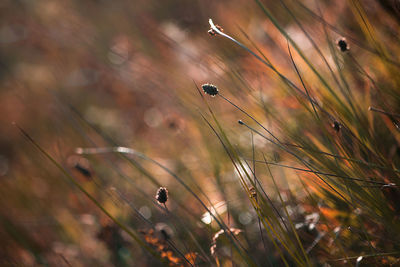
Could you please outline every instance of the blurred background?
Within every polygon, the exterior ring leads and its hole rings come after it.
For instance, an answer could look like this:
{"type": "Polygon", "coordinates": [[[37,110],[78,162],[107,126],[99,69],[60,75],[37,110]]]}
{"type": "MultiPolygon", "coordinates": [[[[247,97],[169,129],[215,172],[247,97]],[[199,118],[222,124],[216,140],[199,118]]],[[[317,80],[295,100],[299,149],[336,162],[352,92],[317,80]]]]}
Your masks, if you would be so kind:
{"type": "MultiPolygon", "coordinates": [[[[163,169],[153,163],[134,156],[111,153],[88,155],[76,155],[76,148],[110,147],[123,146],[144,153],[181,177],[204,202],[210,201],[228,224],[244,231],[240,235],[255,261],[263,265],[264,250],[255,213],[238,181],[238,175],[218,139],[200,115],[209,112],[196,88],[205,83],[216,84],[223,95],[244,108],[277,136],[284,139],[281,125],[273,120],[281,117],[294,132],[311,125],[297,113],[301,105],[294,93],[286,89],[279,77],[243,49],[226,39],[208,34],[210,17],[225,31],[255,50],[254,43],[290,80],[299,81],[289,56],[287,41],[266,17],[255,1],[233,0],[229,1],[123,0],[52,1],[4,0],[0,4],[0,195],[0,266],[156,266],[160,263],[125,233],[91,201],[48,159],[23,136],[16,125],[22,128],[111,214],[135,230],[142,239],[156,248],[160,233],[166,233],[178,250],[162,250],[172,266],[185,264],[178,252],[196,257],[196,264],[208,267],[213,236],[220,229],[192,194],[163,169]],[[153,199],[160,185],[169,189],[168,212],[153,199]]],[[[286,8],[292,11],[323,53],[328,53],[339,37],[347,36],[354,57],[368,70],[383,68],[372,59],[371,49],[346,2],[340,1],[287,1],[263,1],[320,72],[325,73],[328,81],[334,82],[324,62],[286,8]],[[318,13],[329,25],[322,23],[318,13]],[[329,39],[323,34],[329,30],[329,39]]],[[[252,147],[283,164],[288,163],[272,144],[236,123],[245,116],[220,98],[206,98],[233,144],[248,158],[252,158],[252,147]]],[[[393,53],[398,52],[399,15],[395,1],[362,1],[371,21],[379,21],[376,27],[393,53]]],[[[284,197],[302,199],[306,196],[296,173],[289,169],[270,167],[284,197]]],[[[259,178],[273,200],[277,197],[265,168],[260,166],[259,178]]],[[[311,75],[299,55],[292,51],[294,60],[304,76],[311,75]]],[[[354,75],[351,83],[359,88],[369,87],[363,77],[354,75]]],[[[292,205],[292,209],[313,213],[304,200],[303,205],[292,205]]],[[[319,91],[313,76],[306,81],[311,90],[319,91]]],[[[355,92],[357,101],[362,102],[364,91],[355,92]]],[[[356,65],[350,62],[347,66],[354,69],[356,65]]],[[[271,259],[277,253],[270,249],[271,259]]],[[[384,74],[376,79],[385,81],[384,74]]],[[[327,55],[328,63],[335,59],[327,55]]]]}

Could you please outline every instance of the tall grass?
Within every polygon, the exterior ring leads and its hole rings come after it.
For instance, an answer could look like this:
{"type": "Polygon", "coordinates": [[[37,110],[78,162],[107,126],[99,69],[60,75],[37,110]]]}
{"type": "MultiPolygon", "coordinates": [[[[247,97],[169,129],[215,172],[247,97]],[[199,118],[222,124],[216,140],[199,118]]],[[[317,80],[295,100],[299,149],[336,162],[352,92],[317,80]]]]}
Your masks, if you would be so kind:
{"type": "MultiPolygon", "coordinates": [[[[91,98],[70,92],[54,78],[50,84],[62,89],[49,88],[46,93],[54,104],[49,112],[39,105],[31,106],[32,116],[50,116],[43,133],[25,119],[14,125],[22,138],[17,157],[25,167],[14,172],[16,178],[4,187],[5,202],[13,208],[11,213],[5,207],[0,214],[3,236],[9,246],[2,255],[4,264],[92,266],[343,266],[395,266],[400,261],[400,100],[398,55],[400,48],[396,30],[400,23],[399,11],[389,13],[382,2],[343,0],[336,5],[323,2],[307,3],[285,0],[271,2],[256,0],[251,3],[237,2],[255,14],[251,21],[239,7],[238,18],[228,15],[228,7],[214,19],[209,19],[209,33],[203,26],[197,35],[190,35],[168,24],[158,27],[149,22],[136,21],[137,29],[129,33],[140,41],[135,49],[143,51],[131,59],[123,53],[132,43],[121,37],[118,56],[107,54],[119,66],[103,67],[110,77],[101,81],[116,87],[91,98]],[[50,218],[50,225],[40,224],[34,227],[20,219],[28,216],[50,218]],[[121,84],[113,85],[111,76],[123,80],[132,88],[119,92],[121,84]],[[132,80],[123,72],[134,68],[132,80]],[[27,180],[23,177],[42,177],[43,181],[27,180]],[[149,27],[142,33],[139,27],[149,27]],[[106,112],[108,105],[114,112],[106,112]],[[95,109],[94,102],[102,107],[95,109]]],[[[25,88],[25,94],[40,99],[40,93],[25,88]]],[[[206,26],[209,9],[199,23],[206,26]]],[[[135,8],[127,3],[122,7],[133,12],[135,8]]],[[[10,68],[10,79],[19,74],[10,68]]]]}

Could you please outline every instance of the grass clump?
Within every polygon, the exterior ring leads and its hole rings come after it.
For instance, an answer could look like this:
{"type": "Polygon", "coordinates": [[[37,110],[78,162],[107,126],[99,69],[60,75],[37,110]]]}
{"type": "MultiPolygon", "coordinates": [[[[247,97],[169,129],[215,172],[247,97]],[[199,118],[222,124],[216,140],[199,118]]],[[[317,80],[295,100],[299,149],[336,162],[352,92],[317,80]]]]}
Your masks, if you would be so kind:
{"type": "Polygon", "coordinates": [[[0,177],[11,176],[1,180],[4,207],[0,210],[1,236],[5,243],[0,264],[43,266],[306,266],[395,266],[400,261],[400,116],[399,41],[396,33],[400,20],[396,7],[381,1],[302,2],[282,0],[271,2],[257,1],[236,1],[228,6],[214,2],[210,8],[201,3],[171,8],[173,1],[133,6],[127,1],[116,3],[111,13],[105,3],[93,7],[97,16],[82,16],[86,4],[71,5],[56,3],[48,9],[9,6],[10,14],[23,16],[27,12],[40,18],[38,25],[27,21],[17,26],[10,17],[0,33],[0,42],[14,44],[4,56],[6,64],[2,78],[5,121],[15,121],[11,142],[2,137],[4,150],[0,156],[0,177]],[[68,42],[71,28],[79,32],[76,42],[68,42]],[[180,14],[198,14],[190,23],[180,14]],[[50,37],[46,39],[27,34],[32,31],[50,37]],[[225,28],[215,24],[211,15],[225,28]],[[152,5],[161,5],[162,9],[154,9],[152,5]],[[105,21],[96,19],[100,13],[105,21]],[[60,20],[61,25],[51,23],[60,20]]]}

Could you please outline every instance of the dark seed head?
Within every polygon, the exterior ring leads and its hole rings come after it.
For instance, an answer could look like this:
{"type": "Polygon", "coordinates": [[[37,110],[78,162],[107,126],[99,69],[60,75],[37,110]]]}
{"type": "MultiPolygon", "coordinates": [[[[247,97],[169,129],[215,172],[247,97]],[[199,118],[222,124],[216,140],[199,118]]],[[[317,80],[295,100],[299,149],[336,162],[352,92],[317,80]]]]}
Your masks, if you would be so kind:
{"type": "Polygon", "coordinates": [[[219,91],[218,92],[218,88],[214,85],[210,84],[204,84],[203,83],[202,88],[205,93],[210,95],[213,96],[217,95],[219,91]]]}
{"type": "Polygon", "coordinates": [[[161,204],[165,204],[167,202],[168,198],[168,190],[164,187],[160,187],[157,191],[157,192],[155,197],[157,201],[161,204]]]}
{"type": "Polygon", "coordinates": [[[337,132],[339,132],[341,128],[341,126],[339,122],[335,121],[334,121],[332,125],[332,128],[337,132]]]}
{"type": "Polygon", "coordinates": [[[350,49],[348,44],[345,38],[342,38],[337,41],[337,45],[340,50],[340,51],[345,52],[349,50],[350,49]]]}

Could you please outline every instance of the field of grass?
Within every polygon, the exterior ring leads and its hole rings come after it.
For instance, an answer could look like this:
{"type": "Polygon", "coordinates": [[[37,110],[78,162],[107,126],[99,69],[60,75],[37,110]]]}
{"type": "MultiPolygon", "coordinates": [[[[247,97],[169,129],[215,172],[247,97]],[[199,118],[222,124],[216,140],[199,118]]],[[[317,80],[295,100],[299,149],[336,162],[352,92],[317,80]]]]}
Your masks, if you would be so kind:
{"type": "Polygon", "coordinates": [[[5,0],[0,3],[0,220],[0,266],[400,266],[400,2],[396,0],[341,0],[337,1],[279,0],[184,1],[128,0],[50,1],[5,0]]]}

